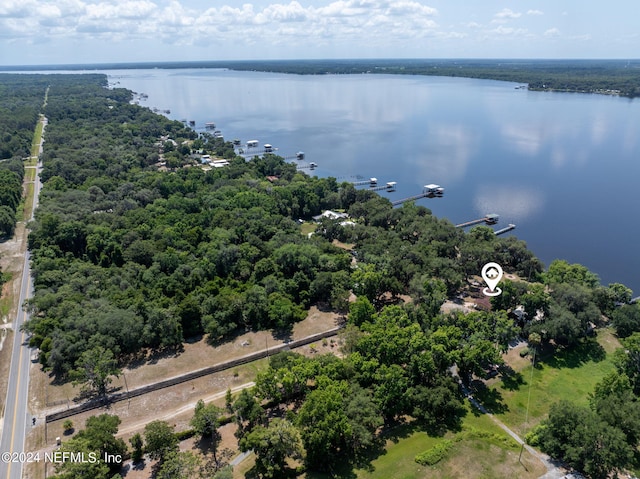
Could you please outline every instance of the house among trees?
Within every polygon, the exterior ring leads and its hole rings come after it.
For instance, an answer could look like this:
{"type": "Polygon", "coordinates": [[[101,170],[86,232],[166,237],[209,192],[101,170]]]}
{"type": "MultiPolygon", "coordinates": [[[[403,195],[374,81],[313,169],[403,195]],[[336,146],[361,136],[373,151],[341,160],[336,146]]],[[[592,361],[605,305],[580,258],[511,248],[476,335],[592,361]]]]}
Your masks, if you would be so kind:
{"type": "Polygon", "coordinates": [[[346,213],[341,213],[330,210],[326,210],[320,215],[314,216],[313,218],[315,221],[319,221],[323,218],[328,218],[334,220],[342,219],[346,219],[350,216],[346,213]]]}

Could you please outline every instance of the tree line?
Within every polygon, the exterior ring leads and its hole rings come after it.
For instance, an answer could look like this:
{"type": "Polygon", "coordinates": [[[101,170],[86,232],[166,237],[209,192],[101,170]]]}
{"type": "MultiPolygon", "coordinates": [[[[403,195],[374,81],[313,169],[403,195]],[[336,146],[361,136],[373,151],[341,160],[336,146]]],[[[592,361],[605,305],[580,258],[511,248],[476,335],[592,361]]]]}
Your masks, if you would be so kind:
{"type": "Polygon", "coordinates": [[[17,218],[16,213],[22,197],[22,182],[24,175],[23,158],[29,157],[35,128],[44,98],[47,82],[41,75],[0,74],[0,237],[9,237],[13,235],[17,218]]]}
{"type": "MultiPolygon", "coordinates": [[[[614,93],[631,98],[640,96],[640,63],[636,60],[537,60],[441,59],[359,59],[357,60],[281,60],[257,61],[215,62],[217,66],[237,70],[260,71],[301,74],[389,74],[443,76],[498,80],[527,84],[529,89],[589,93],[614,93]]],[[[200,67],[213,67],[209,62],[196,65],[200,67]]]]}

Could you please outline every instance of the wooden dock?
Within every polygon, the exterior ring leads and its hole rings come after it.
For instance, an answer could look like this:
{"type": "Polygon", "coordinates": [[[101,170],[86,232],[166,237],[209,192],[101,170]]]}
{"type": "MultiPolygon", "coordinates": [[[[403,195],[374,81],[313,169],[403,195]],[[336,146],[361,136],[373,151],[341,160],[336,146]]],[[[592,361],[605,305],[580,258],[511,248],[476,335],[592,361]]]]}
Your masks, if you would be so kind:
{"type": "Polygon", "coordinates": [[[486,222],[486,218],[480,218],[478,219],[472,220],[467,222],[455,225],[457,229],[458,228],[463,228],[474,225],[484,222],[486,222]]]}
{"type": "Polygon", "coordinates": [[[510,224],[506,227],[495,231],[495,236],[500,235],[510,231],[516,228],[516,225],[514,224],[510,224]]]}
{"type": "Polygon", "coordinates": [[[297,168],[298,170],[303,169],[309,169],[313,170],[314,169],[317,167],[317,164],[313,162],[308,163],[310,164],[302,165],[298,165],[297,168]]]}
{"type": "Polygon", "coordinates": [[[439,187],[439,185],[426,185],[422,193],[412,196],[398,200],[392,201],[392,205],[395,206],[400,205],[406,202],[418,200],[424,198],[441,198],[443,195],[443,188],[439,187]],[[431,187],[438,187],[438,191],[434,188],[431,187]]]}
{"type": "Polygon", "coordinates": [[[458,228],[463,228],[474,225],[484,222],[488,225],[497,224],[500,216],[494,213],[490,213],[492,214],[487,214],[483,217],[463,223],[455,225],[458,228]]]}
{"type": "Polygon", "coordinates": [[[423,198],[427,197],[430,195],[427,193],[420,193],[420,194],[405,198],[398,200],[392,201],[392,205],[395,206],[400,205],[406,202],[413,201],[423,198]]]}
{"type": "Polygon", "coordinates": [[[354,181],[351,183],[355,186],[363,186],[368,185],[373,188],[377,186],[377,178],[371,178],[368,180],[362,180],[354,181]]]}
{"type": "Polygon", "coordinates": [[[395,182],[388,182],[384,185],[376,186],[371,186],[370,191],[386,191],[390,192],[395,191],[397,183],[395,182]]]}
{"type": "Polygon", "coordinates": [[[294,155],[292,155],[282,156],[283,159],[288,161],[291,160],[296,160],[301,161],[305,159],[305,155],[304,152],[298,152],[294,155]]]}

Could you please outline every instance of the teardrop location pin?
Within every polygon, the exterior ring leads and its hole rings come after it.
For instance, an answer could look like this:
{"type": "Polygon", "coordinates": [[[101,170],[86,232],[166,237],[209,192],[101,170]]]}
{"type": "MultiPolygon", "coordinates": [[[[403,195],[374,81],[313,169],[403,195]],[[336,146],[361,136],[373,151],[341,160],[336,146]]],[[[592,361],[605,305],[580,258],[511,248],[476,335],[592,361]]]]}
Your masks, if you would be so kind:
{"type": "Polygon", "coordinates": [[[500,265],[494,262],[489,262],[483,266],[481,274],[484,281],[485,281],[489,288],[484,288],[482,293],[488,296],[499,296],[502,292],[502,290],[496,286],[501,280],[503,275],[503,271],[500,265]]]}

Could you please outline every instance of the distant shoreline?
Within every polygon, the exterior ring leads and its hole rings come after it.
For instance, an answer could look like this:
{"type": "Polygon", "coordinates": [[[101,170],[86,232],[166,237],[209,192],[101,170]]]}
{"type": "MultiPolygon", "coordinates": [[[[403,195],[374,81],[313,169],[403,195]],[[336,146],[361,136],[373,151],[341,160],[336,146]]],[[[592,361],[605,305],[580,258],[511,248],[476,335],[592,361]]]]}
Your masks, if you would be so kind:
{"type": "Polygon", "coordinates": [[[151,62],[53,65],[0,66],[0,72],[80,70],[153,69],[222,68],[238,71],[253,71],[307,75],[338,74],[383,74],[416,75],[486,79],[526,84],[530,91],[544,91],[601,94],[632,98],[640,97],[640,59],[630,60],[578,60],[466,59],[329,59],[325,60],[265,60],[219,61],[151,62]]]}

